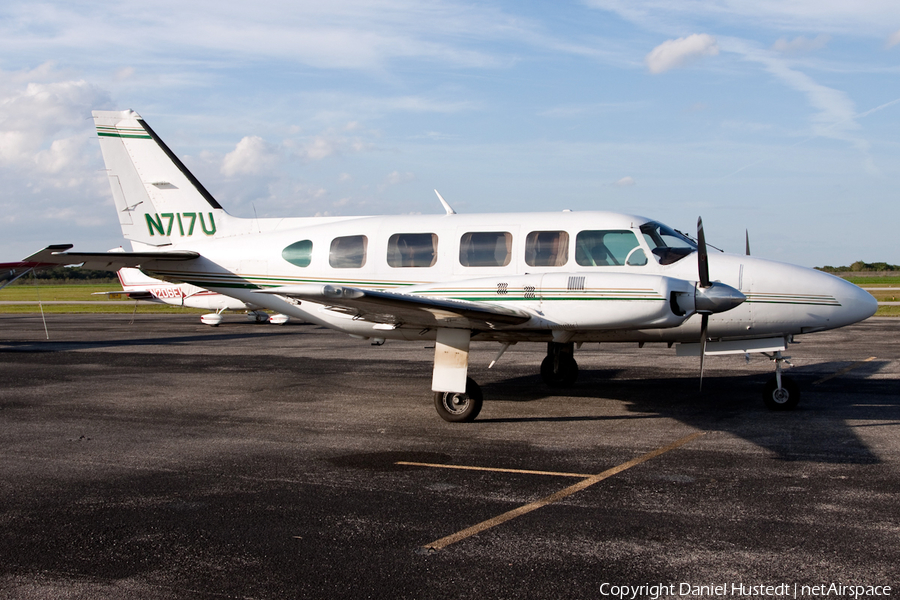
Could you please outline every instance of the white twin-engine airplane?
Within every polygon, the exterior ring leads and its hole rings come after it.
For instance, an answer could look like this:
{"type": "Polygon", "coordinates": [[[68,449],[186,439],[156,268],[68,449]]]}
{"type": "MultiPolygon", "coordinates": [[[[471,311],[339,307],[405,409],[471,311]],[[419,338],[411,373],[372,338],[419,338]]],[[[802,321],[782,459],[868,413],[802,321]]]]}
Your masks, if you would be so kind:
{"type": "Polygon", "coordinates": [[[775,375],[764,389],[764,401],[772,409],[792,409],[799,400],[799,388],[782,374],[783,352],[794,336],[853,324],[874,314],[878,305],[871,295],[842,279],[809,269],[743,255],[708,254],[700,222],[696,242],[660,223],[640,216],[603,212],[456,214],[440,196],[446,215],[246,219],[229,216],[137,113],[94,111],[94,117],[123,235],[132,242],[133,252],[93,253],[66,252],[71,246],[51,246],[22,261],[34,265],[82,263],[89,268],[140,266],[142,271],[168,281],[183,282],[358,337],[435,342],[432,388],[437,412],[447,421],[471,421],[483,406],[481,388],[466,374],[471,341],[491,341],[501,345],[497,358],[512,344],[529,341],[548,344],[540,375],[551,388],[574,383],[578,372],[573,350],[585,342],[659,342],[678,345],[679,354],[699,354],[701,379],[704,355],[761,352],[775,360],[775,375]]]}
{"type": "Polygon", "coordinates": [[[195,308],[216,311],[201,316],[201,323],[212,326],[217,326],[223,321],[222,312],[227,311],[246,311],[249,319],[259,323],[268,322],[281,325],[286,323],[290,318],[285,315],[269,315],[260,309],[258,305],[249,304],[230,296],[221,294],[186,283],[171,283],[150,277],[135,267],[123,267],[116,272],[123,290],[119,291],[97,292],[94,294],[115,297],[125,296],[130,299],[146,301],[190,308],[195,308]]]}

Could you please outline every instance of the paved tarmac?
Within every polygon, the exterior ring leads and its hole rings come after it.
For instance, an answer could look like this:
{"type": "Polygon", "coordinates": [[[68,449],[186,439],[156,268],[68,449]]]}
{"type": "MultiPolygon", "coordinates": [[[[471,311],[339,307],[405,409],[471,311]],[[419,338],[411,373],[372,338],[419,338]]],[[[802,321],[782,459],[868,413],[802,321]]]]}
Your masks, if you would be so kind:
{"type": "Polygon", "coordinates": [[[587,344],[575,354],[582,371],[574,388],[550,392],[537,375],[544,349],[534,343],[514,346],[488,371],[498,345],[476,344],[469,373],[482,385],[486,404],[476,423],[448,424],[436,416],[430,392],[432,348],[394,341],[378,347],[310,325],[256,325],[232,315],[217,329],[201,325],[196,315],[138,315],[131,325],[131,315],[47,315],[49,341],[38,315],[0,315],[0,598],[314,598],[605,598],[629,584],[638,598],[785,597],[749,586],[785,584],[800,597],[827,597],[802,585],[892,586],[891,596],[900,595],[900,344],[900,319],[874,318],[852,327],[805,336],[789,352],[804,396],[797,411],[773,414],[763,407],[759,393],[774,368],[766,358],[708,357],[702,394],[697,391],[698,358],[679,358],[664,345],[587,344]]]}

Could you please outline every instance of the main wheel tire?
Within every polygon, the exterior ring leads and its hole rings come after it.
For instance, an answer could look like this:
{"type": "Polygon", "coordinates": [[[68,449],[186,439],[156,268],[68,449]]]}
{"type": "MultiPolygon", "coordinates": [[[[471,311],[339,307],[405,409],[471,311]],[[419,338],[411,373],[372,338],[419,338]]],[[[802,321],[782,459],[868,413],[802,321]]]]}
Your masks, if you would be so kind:
{"type": "Polygon", "coordinates": [[[559,356],[558,363],[555,370],[553,356],[547,355],[541,364],[540,372],[543,380],[550,388],[561,388],[571,386],[577,380],[578,374],[578,365],[574,358],[564,355],[559,356]]]}
{"type": "Polygon", "coordinates": [[[472,378],[466,378],[466,393],[442,392],[434,392],[434,399],[436,410],[441,418],[449,422],[469,422],[474,420],[479,414],[483,404],[483,397],[480,387],[472,378]]]}
{"type": "Polygon", "coordinates": [[[792,410],[796,408],[800,399],[800,391],[798,386],[794,383],[792,379],[784,375],[781,377],[782,383],[782,388],[777,388],[777,380],[774,376],[766,383],[763,393],[763,399],[765,404],[770,410],[781,411],[792,410]]]}

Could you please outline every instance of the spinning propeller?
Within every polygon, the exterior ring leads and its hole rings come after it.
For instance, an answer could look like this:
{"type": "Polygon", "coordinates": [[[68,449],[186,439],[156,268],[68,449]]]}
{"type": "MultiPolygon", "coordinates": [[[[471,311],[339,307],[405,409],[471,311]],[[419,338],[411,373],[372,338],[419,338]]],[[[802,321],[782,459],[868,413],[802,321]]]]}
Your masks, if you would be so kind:
{"type": "Polygon", "coordinates": [[[728,311],[736,307],[746,300],[746,296],[736,289],[720,282],[711,282],[709,275],[709,259],[702,222],[702,218],[698,218],[697,244],[698,248],[698,272],[699,278],[695,294],[695,311],[701,315],[700,366],[700,387],[702,391],[702,384],[704,361],[708,337],[708,328],[709,318],[711,314],[728,311]]]}

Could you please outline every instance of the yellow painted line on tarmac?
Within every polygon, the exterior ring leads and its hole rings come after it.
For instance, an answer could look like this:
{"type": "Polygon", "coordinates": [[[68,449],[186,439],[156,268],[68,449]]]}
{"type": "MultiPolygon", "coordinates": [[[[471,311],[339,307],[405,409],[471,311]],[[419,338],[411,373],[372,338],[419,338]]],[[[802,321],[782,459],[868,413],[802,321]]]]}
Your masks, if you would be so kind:
{"type": "MultiPolygon", "coordinates": [[[[550,504],[554,503],[628,469],[650,460],[686,444],[705,434],[705,432],[697,432],[681,439],[598,474],[587,476],[581,481],[546,497],[517,508],[425,545],[421,548],[427,551],[437,551],[489,529],[550,504]]],[[[449,465],[433,465],[447,468],[449,465]]],[[[487,470],[506,471],[499,469],[483,469],[487,470]]],[[[540,474],[549,474],[546,472],[536,472],[540,474]]],[[[575,476],[569,473],[564,476],[575,476]]],[[[480,467],[473,470],[482,470],[480,467]]]]}
{"type": "Polygon", "coordinates": [[[812,385],[818,385],[824,382],[832,379],[844,374],[861,366],[867,363],[876,359],[877,358],[873,356],[868,358],[854,363],[847,367],[832,374],[815,381],[812,385]]]}
{"type": "Polygon", "coordinates": [[[593,475],[561,472],[500,468],[456,465],[399,461],[394,464],[400,465],[462,470],[498,472],[504,473],[525,474],[563,477],[584,478],[589,478],[593,475]]]}

